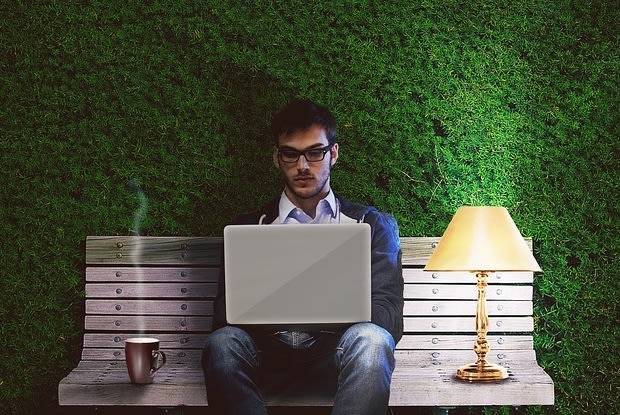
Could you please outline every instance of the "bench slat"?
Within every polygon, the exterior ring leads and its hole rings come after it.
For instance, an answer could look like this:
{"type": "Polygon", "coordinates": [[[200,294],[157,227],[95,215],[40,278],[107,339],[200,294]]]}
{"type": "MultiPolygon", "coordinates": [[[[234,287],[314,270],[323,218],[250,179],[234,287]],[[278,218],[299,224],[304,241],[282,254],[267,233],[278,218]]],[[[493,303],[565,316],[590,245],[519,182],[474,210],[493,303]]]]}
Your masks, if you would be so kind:
{"type": "Polygon", "coordinates": [[[169,267],[99,267],[91,266],[86,268],[86,281],[89,282],[157,282],[217,282],[220,270],[219,268],[202,268],[180,267],[173,268],[169,267]]]}
{"type": "MultiPolygon", "coordinates": [[[[202,316],[174,316],[160,315],[150,316],[122,315],[85,315],[85,330],[102,331],[160,331],[165,332],[188,331],[210,331],[212,323],[212,317],[202,316]]],[[[404,317],[404,328],[406,332],[437,332],[468,333],[475,332],[474,319],[470,317],[444,317],[440,318],[424,317],[404,317]]],[[[489,317],[489,333],[529,332],[533,330],[533,317],[489,317]]]]}
{"type": "Polygon", "coordinates": [[[135,315],[213,315],[213,301],[191,301],[169,300],[136,300],[117,299],[113,300],[86,300],[86,314],[135,315]]]}
{"type": "MultiPolygon", "coordinates": [[[[398,345],[397,350],[418,350],[426,348],[431,351],[454,350],[461,350],[472,351],[476,336],[446,336],[442,338],[436,336],[423,338],[422,336],[405,336],[398,345]]],[[[194,341],[191,347],[178,348],[185,345],[175,342],[165,342],[157,335],[161,342],[161,349],[166,352],[169,363],[173,364],[190,360],[200,361],[204,341],[194,341]]],[[[532,339],[525,336],[520,336],[513,340],[508,336],[490,336],[489,340],[491,347],[490,357],[494,352],[497,359],[499,355],[505,356],[516,351],[526,351],[531,350],[532,339]],[[497,342],[502,339],[501,344],[497,342]]],[[[82,360],[124,360],[123,341],[113,343],[115,347],[92,347],[95,343],[91,342],[89,346],[85,346],[82,352],[82,360]]],[[[110,343],[97,342],[105,345],[110,343]]],[[[123,338],[129,338],[134,336],[126,336],[123,338]]]]}
{"type": "MultiPolygon", "coordinates": [[[[464,332],[475,332],[475,319],[468,317],[452,317],[442,318],[420,317],[404,317],[404,328],[406,332],[451,332],[455,333],[464,332]]],[[[489,317],[489,333],[508,332],[531,332],[533,329],[533,318],[529,317],[489,317]]]]}
{"type": "Polygon", "coordinates": [[[90,283],[85,285],[86,295],[89,298],[147,298],[151,297],[160,298],[180,298],[203,297],[215,297],[217,290],[217,283],[150,283],[146,284],[134,283],[120,283],[116,284],[108,283],[90,283]]]}
{"type": "Polygon", "coordinates": [[[97,315],[85,315],[85,326],[86,330],[108,331],[138,331],[155,332],[159,331],[168,332],[199,331],[205,332],[210,330],[212,326],[212,317],[196,316],[139,316],[125,315],[119,316],[97,315]]]}
{"type": "MultiPolygon", "coordinates": [[[[457,367],[470,362],[475,355],[471,352],[440,352],[437,358],[426,352],[400,352],[395,355],[397,363],[392,382],[390,398],[390,406],[406,406],[413,402],[420,406],[506,405],[553,405],[553,382],[536,363],[533,351],[506,353],[501,363],[508,368],[510,378],[504,382],[475,384],[455,380],[453,374],[457,367]]],[[[84,361],[59,384],[60,405],[82,405],[88,401],[90,405],[107,406],[111,401],[115,405],[203,406],[207,405],[201,369],[198,362],[194,360],[165,365],[155,376],[153,384],[146,386],[130,385],[124,361],[84,361]],[[173,378],[175,384],[169,384],[173,378]]],[[[331,405],[331,397],[312,394],[306,390],[301,396],[293,393],[268,395],[267,400],[268,404],[285,405],[331,405]]]]}
{"type": "MultiPolygon", "coordinates": [[[[416,315],[425,316],[475,316],[477,304],[477,302],[472,300],[468,301],[445,301],[407,300],[404,306],[404,315],[409,316],[416,315]]],[[[487,309],[489,316],[526,315],[532,315],[533,310],[531,301],[487,301],[487,309]]]]}
{"type": "MultiPolygon", "coordinates": [[[[86,250],[86,264],[131,265],[141,264],[180,265],[217,265],[221,263],[221,250],[223,238],[217,237],[178,237],[88,236],[86,250]]],[[[401,237],[402,263],[406,266],[424,266],[434,249],[434,244],[439,242],[440,237],[401,237]]],[[[526,241],[531,248],[531,239],[526,239],[526,241]]]]}
{"type": "MultiPolygon", "coordinates": [[[[424,266],[428,260],[428,259],[434,250],[440,239],[439,237],[400,237],[402,256],[402,264],[405,266],[424,266]]],[[[524,238],[531,251],[532,249],[532,238],[524,238]]]]}
{"type": "MultiPolygon", "coordinates": [[[[415,335],[405,334],[397,345],[398,350],[424,349],[435,350],[447,350],[451,349],[458,350],[472,350],[476,339],[476,335],[450,335],[437,333],[431,334],[423,334],[415,335]]],[[[532,336],[524,335],[489,335],[487,337],[492,351],[499,350],[532,350],[533,346],[533,340],[532,336]]]]}
{"type": "MultiPolygon", "coordinates": [[[[403,278],[406,283],[437,283],[476,284],[476,278],[474,274],[469,272],[433,272],[425,271],[421,268],[403,268],[403,278]]],[[[509,284],[514,283],[531,284],[533,281],[533,272],[500,272],[498,273],[489,273],[488,280],[488,284],[509,284]]]]}
{"type": "MultiPolygon", "coordinates": [[[[200,282],[217,282],[220,270],[218,266],[209,268],[181,267],[126,267],[88,266],[86,270],[86,280],[90,282],[145,281],[154,282],[158,281],[175,282],[191,281],[200,282]]],[[[403,268],[403,276],[405,283],[456,283],[460,284],[475,283],[475,277],[472,273],[460,272],[430,272],[424,271],[420,268],[403,268]]],[[[533,272],[504,272],[502,273],[491,273],[488,280],[490,284],[527,283],[533,283],[533,272]]]]}
{"type": "MultiPolygon", "coordinates": [[[[215,297],[217,290],[217,283],[150,283],[146,284],[134,283],[88,283],[85,288],[87,297],[110,298],[135,298],[158,297],[166,298],[183,297],[215,297]]],[[[476,299],[477,291],[475,285],[414,284],[405,284],[404,291],[404,297],[410,299],[476,299]]],[[[509,299],[514,300],[532,300],[532,286],[490,286],[487,292],[487,300],[509,299]]]]}
{"type": "MultiPolygon", "coordinates": [[[[200,367],[202,354],[202,349],[187,349],[165,348],[160,348],[165,352],[167,360],[167,364],[174,365],[184,364],[197,367],[200,367]]],[[[88,361],[124,361],[125,357],[124,348],[84,348],[82,355],[82,359],[88,361]]],[[[525,358],[530,360],[536,357],[530,350],[517,350],[493,348],[487,356],[487,360],[494,363],[500,363],[525,358]]],[[[421,353],[417,359],[425,359],[430,362],[440,362],[446,359],[446,356],[454,356],[455,350],[444,349],[420,351],[419,350],[414,352],[421,353]]],[[[471,347],[468,349],[456,350],[462,353],[461,365],[476,360],[476,356],[471,347]]]]}
{"type": "MultiPolygon", "coordinates": [[[[467,285],[426,284],[405,284],[404,291],[404,297],[410,299],[452,299],[456,300],[463,299],[477,299],[477,289],[475,284],[467,285]]],[[[531,300],[533,291],[531,286],[501,285],[490,285],[487,290],[487,300],[500,300],[504,299],[511,300],[531,300]]]]}
{"type": "MultiPolygon", "coordinates": [[[[431,334],[405,334],[396,347],[401,350],[414,349],[458,349],[471,350],[476,339],[476,335],[452,335],[439,333],[431,334]]],[[[85,348],[119,348],[123,343],[125,339],[144,336],[144,333],[134,332],[112,332],[108,333],[85,333],[83,343],[85,348]]],[[[159,333],[155,336],[160,340],[161,347],[167,349],[193,348],[202,349],[208,335],[204,334],[188,333],[159,333]]],[[[531,350],[533,346],[533,339],[531,335],[489,335],[488,340],[493,350],[516,349],[531,350]]]]}
{"type": "MultiPolygon", "coordinates": [[[[86,314],[131,315],[213,315],[213,300],[200,301],[194,300],[142,300],[122,298],[118,299],[86,299],[86,314]]],[[[472,300],[468,301],[438,301],[416,300],[406,300],[404,307],[404,316],[475,316],[476,308],[476,302],[472,300]]],[[[532,315],[532,303],[528,301],[489,301],[487,305],[489,316],[532,315]]]]}
{"type": "Polygon", "coordinates": [[[176,264],[183,265],[217,265],[221,263],[221,256],[222,238],[210,237],[153,237],[143,236],[139,237],[131,236],[88,236],[86,250],[86,263],[91,264],[126,265],[149,264],[172,265],[176,264]]]}
{"type": "MultiPolygon", "coordinates": [[[[190,363],[196,367],[200,366],[202,351],[201,349],[172,349],[161,347],[166,355],[167,360],[166,364],[173,365],[177,365],[183,363],[190,363]]],[[[82,354],[82,360],[113,360],[124,361],[125,357],[124,348],[118,348],[114,349],[110,348],[84,348],[82,354]]]]}
{"type": "MultiPolygon", "coordinates": [[[[207,334],[185,333],[158,333],[156,337],[160,340],[160,347],[167,349],[174,349],[189,348],[202,349],[206,341],[207,334]]],[[[124,346],[124,340],[135,337],[143,337],[145,333],[135,332],[126,332],[122,333],[85,333],[83,342],[85,348],[118,348],[124,346]]]]}
{"type": "Polygon", "coordinates": [[[440,237],[415,237],[417,238],[400,237],[401,244],[402,256],[402,261],[403,265],[416,265],[421,266],[425,265],[428,259],[434,250],[439,241],[440,237]]]}
{"type": "Polygon", "coordinates": [[[469,406],[492,405],[552,405],[554,400],[553,382],[547,374],[537,365],[534,350],[519,352],[505,353],[502,359],[497,359],[492,352],[488,358],[492,363],[498,363],[508,368],[509,380],[487,383],[473,383],[458,381],[454,376],[455,368],[474,361],[476,357],[463,351],[443,351],[438,353],[436,359],[433,353],[418,351],[405,351],[397,352],[397,364],[392,383],[390,403],[413,399],[423,406],[469,406]]]}

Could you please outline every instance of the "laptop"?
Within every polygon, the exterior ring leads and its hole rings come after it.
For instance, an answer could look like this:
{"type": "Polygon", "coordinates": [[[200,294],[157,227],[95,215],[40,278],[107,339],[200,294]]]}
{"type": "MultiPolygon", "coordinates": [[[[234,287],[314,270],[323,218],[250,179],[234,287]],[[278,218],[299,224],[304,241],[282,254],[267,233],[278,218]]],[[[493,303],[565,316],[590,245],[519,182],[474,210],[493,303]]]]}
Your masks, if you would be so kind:
{"type": "Polygon", "coordinates": [[[363,223],[348,223],[344,224],[309,224],[229,225],[224,228],[224,252],[226,312],[228,323],[235,325],[260,325],[275,326],[289,329],[302,328],[315,328],[370,321],[371,315],[371,258],[370,225],[363,223]]]}

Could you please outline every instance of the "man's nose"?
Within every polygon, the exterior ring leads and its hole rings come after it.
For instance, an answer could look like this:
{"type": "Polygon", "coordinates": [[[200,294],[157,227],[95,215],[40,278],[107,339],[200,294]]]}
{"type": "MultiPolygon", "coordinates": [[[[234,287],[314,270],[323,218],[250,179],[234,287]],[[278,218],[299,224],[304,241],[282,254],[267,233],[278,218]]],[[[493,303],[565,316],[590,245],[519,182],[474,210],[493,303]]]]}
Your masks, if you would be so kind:
{"type": "Polygon", "coordinates": [[[298,170],[303,171],[307,170],[309,166],[308,162],[306,159],[304,154],[300,154],[299,158],[297,162],[297,166],[298,170]]]}

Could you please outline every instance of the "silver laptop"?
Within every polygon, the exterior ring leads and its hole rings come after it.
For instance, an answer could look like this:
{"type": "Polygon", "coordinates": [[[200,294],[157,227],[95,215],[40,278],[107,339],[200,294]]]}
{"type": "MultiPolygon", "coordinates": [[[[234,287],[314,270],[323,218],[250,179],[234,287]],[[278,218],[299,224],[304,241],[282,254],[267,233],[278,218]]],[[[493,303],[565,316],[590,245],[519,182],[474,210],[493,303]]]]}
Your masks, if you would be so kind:
{"type": "Polygon", "coordinates": [[[371,260],[370,225],[363,223],[341,224],[231,225],[224,228],[225,291],[227,320],[232,325],[271,325],[291,327],[330,325],[370,321],[371,313],[371,260]]]}

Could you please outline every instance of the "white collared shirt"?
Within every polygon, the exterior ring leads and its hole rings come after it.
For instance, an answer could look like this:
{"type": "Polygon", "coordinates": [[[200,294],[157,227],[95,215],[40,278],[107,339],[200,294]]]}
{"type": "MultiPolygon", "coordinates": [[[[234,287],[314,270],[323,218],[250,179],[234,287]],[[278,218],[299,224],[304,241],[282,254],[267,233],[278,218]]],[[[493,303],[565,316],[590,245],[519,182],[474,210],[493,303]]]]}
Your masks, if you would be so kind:
{"type": "Polygon", "coordinates": [[[274,222],[283,224],[300,223],[329,223],[340,222],[340,216],[339,205],[334,194],[331,190],[327,196],[319,201],[316,208],[316,214],[314,219],[307,215],[304,211],[293,204],[287,196],[285,192],[282,192],[279,204],[279,215],[274,222]]]}

